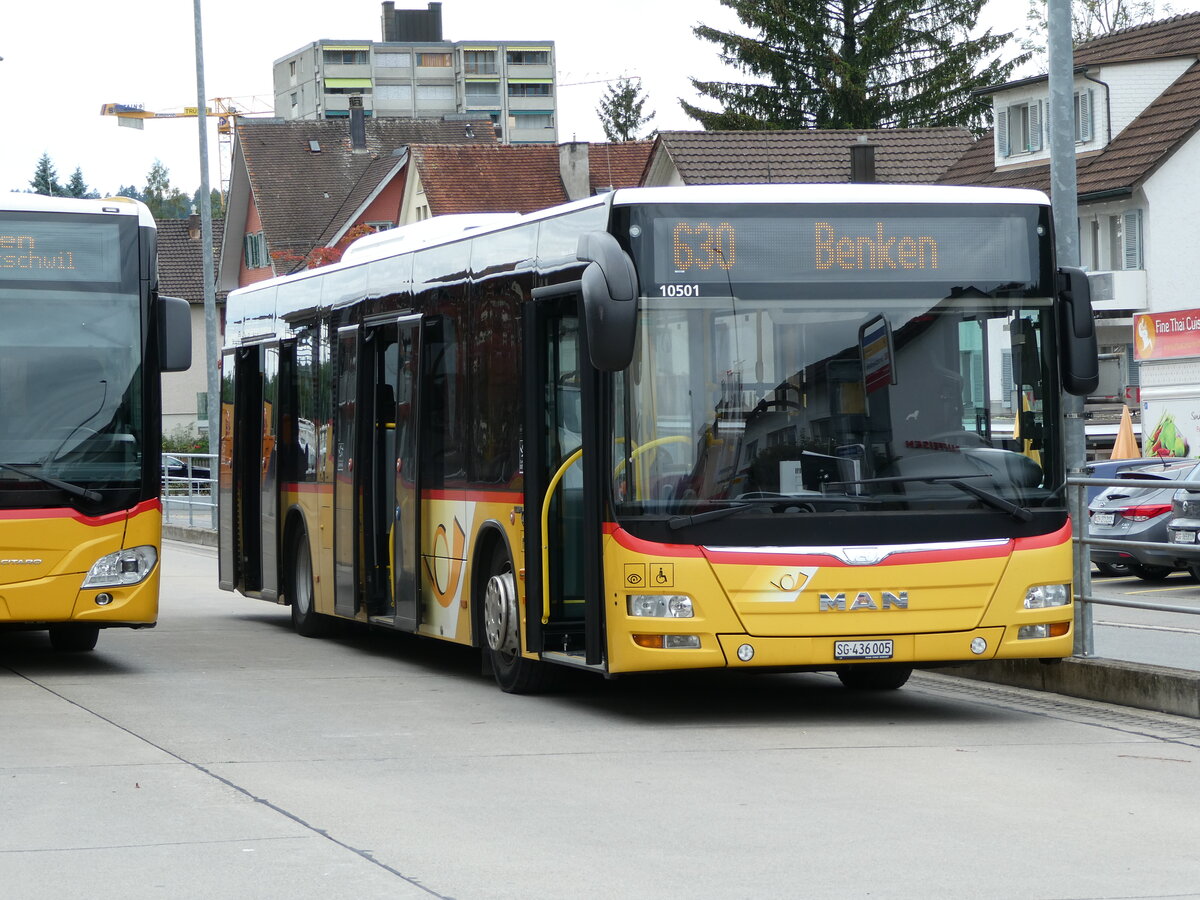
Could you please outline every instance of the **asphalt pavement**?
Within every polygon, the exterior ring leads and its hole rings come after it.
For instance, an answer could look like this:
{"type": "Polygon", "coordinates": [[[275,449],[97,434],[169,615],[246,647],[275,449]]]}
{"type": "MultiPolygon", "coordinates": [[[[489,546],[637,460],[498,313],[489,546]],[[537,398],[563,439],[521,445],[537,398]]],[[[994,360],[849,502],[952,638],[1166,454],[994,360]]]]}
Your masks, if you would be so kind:
{"type": "Polygon", "coordinates": [[[0,890],[5,898],[205,898],[576,898],[1027,898],[1200,897],[1200,858],[1188,842],[1200,829],[1200,721],[923,672],[898,691],[876,694],[847,691],[832,676],[701,673],[606,680],[581,675],[556,693],[528,698],[503,694],[481,673],[477,653],[433,641],[350,626],[324,641],[294,635],[286,609],[217,590],[214,551],[169,542],[163,549],[163,606],[157,629],[104,633],[92,654],[56,654],[43,634],[0,634],[0,890]]]}

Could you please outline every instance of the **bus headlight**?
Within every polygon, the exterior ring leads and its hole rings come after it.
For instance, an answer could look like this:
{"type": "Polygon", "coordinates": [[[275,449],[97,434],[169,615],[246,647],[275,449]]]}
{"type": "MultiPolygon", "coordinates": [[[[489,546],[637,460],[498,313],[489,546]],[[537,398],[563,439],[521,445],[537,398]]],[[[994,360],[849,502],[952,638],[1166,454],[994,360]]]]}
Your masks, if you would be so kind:
{"type": "Polygon", "coordinates": [[[154,568],[157,560],[157,550],[151,546],[139,546],[118,551],[100,558],[91,567],[82,585],[82,589],[134,585],[144,580],[154,568]]]}
{"type": "Polygon", "coordinates": [[[650,595],[632,594],[627,597],[629,615],[637,617],[680,618],[691,618],[695,615],[691,598],[685,595],[650,595]]]}
{"type": "Polygon", "coordinates": [[[1069,586],[1064,584],[1032,586],[1027,592],[1024,601],[1024,609],[1040,609],[1064,606],[1071,602],[1069,586]]]}

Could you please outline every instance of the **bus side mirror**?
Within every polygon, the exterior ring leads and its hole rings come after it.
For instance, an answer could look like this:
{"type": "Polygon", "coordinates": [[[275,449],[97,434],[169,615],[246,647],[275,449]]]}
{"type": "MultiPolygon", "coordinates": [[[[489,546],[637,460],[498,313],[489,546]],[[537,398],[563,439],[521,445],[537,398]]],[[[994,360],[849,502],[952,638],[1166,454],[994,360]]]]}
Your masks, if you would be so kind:
{"type": "Polygon", "coordinates": [[[1059,325],[1062,338],[1060,346],[1064,390],[1073,395],[1086,396],[1095,391],[1099,382],[1099,365],[1096,333],[1090,298],[1090,288],[1086,274],[1081,268],[1063,267],[1058,270],[1058,294],[1060,313],[1059,325]]]}
{"type": "Polygon", "coordinates": [[[632,261],[611,234],[604,232],[589,232],[580,236],[576,258],[587,263],[581,281],[588,352],[593,366],[600,371],[620,371],[632,362],[636,335],[638,286],[636,272],[632,261]]]}
{"type": "Polygon", "coordinates": [[[192,361],[190,304],[182,298],[159,296],[158,301],[159,308],[158,313],[159,331],[158,335],[160,368],[164,372],[181,372],[189,369],[192,361]]]}

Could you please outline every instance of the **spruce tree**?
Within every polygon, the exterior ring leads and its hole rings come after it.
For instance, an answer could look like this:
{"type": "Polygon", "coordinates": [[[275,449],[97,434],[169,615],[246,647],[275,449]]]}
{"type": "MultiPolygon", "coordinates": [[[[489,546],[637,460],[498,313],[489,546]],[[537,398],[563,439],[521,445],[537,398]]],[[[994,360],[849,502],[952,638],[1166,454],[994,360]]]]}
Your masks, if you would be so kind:
{"type": "Polygon", "coordinates": [[[51,196],[59,196],[63,195],[63,189],[57,179],[57,174],[48,153],[43,153],[37,164],[33,178],[29,183],[33,193],[51,196]]]}
{"type": "Polygon", "coordinates": [[[81,168],[77,167],[72,174],[66,185],[62,189],[63,194],[69,197],[90,199],[94,199],[100,196],[98,192],[89,189],[82,175],[81,168]]]}
{"type": "Polygon", "coordinates": [[[608,87],[606,95],[601,98],[597,111],[607,140],[611,142],[619,142],[636,140],[640,129],[654,117],[654,111],[644,116],[642,111],[648,98],[641,94],[640,84],[629,78],[622,77],[608,87]]]}
{"type": "Polygon", "coordinates": [[[982,131],[990,113],[990,97],[971,94],[973,89],[1004,82],[1026,55],[1003,62],[999,57],[1012,33],[970,36],[985,0],[720,0],[735,12],[750,33],[723,32],[702,24],[693,29],[698,37],[719,44],[721,59],[757,80],[745,83],[691,80],[698,93],[717,101],[722,108],[714,112],[680,101],[685,111],[708,129],[766,129],[966,126],[982,131]]]}

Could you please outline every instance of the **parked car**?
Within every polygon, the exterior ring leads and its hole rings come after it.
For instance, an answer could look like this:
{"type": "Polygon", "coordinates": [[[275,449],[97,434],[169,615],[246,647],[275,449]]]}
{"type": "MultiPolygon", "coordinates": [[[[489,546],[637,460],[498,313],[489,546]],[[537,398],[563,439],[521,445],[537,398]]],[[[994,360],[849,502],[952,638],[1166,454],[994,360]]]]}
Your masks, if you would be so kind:
{"type": "MultiPolygon", "coordinates": [[[[1173,496],[1171,516],[1167,524],[1167,543],[1180,545],[1175,563],[1186,568],[1194,577],[1200,580],[1200,489],[1189,489],[1185,488],[1177,491],[1173,496]]],[[[1200,469],[1197,469],[1196,476],[1200,481],[1200,469]]]]}
{"type": "MultiPolygon", "coordinates": [[[[1181,460],[1167,458],[1158,462],[1146,463],[1121,471],[1115,476],[1120,479],[1163,481],[1163,487],[1115,486],[1104,488],[1089,505],[1089,532],[1094,537],[1132,542],[1167,543],[1167,524],[1171,517],[1173,496],[1176,492],[1172,482],[1189,479],[1197,466],[1197,460],[1181,460]]],[[[1135,543],[1127,549],[1092,547],[1089,558],[1098,565],[1125,565],[1131,574],[1146,580],[1160,579],[1186,566],[1170,550],[1138,547],[1135,543]]]]}
{"type": "MultiPolygon", "coordinates": [[[[1146,465],[1151,461],[1145,458],[1131,458],[1133,459],[1101,460],[1087,464],[1084,468],[1085,477],[1092,478],[1116,478],[1124,471],[1146,465]]],[[[1086,487],[1086,501],[1089,506],[1098,494],[1105,490],[1104,486],[1094,485],[1086,487]]]]}
{"type": "Polygon", "coordinates": [[[165,454],[162,458],[162,469],[164,480],[187,479],[207,481],[210,477],[210,471],[209,467],[192,464],[190,470],[187,461],[165,454]]]}

